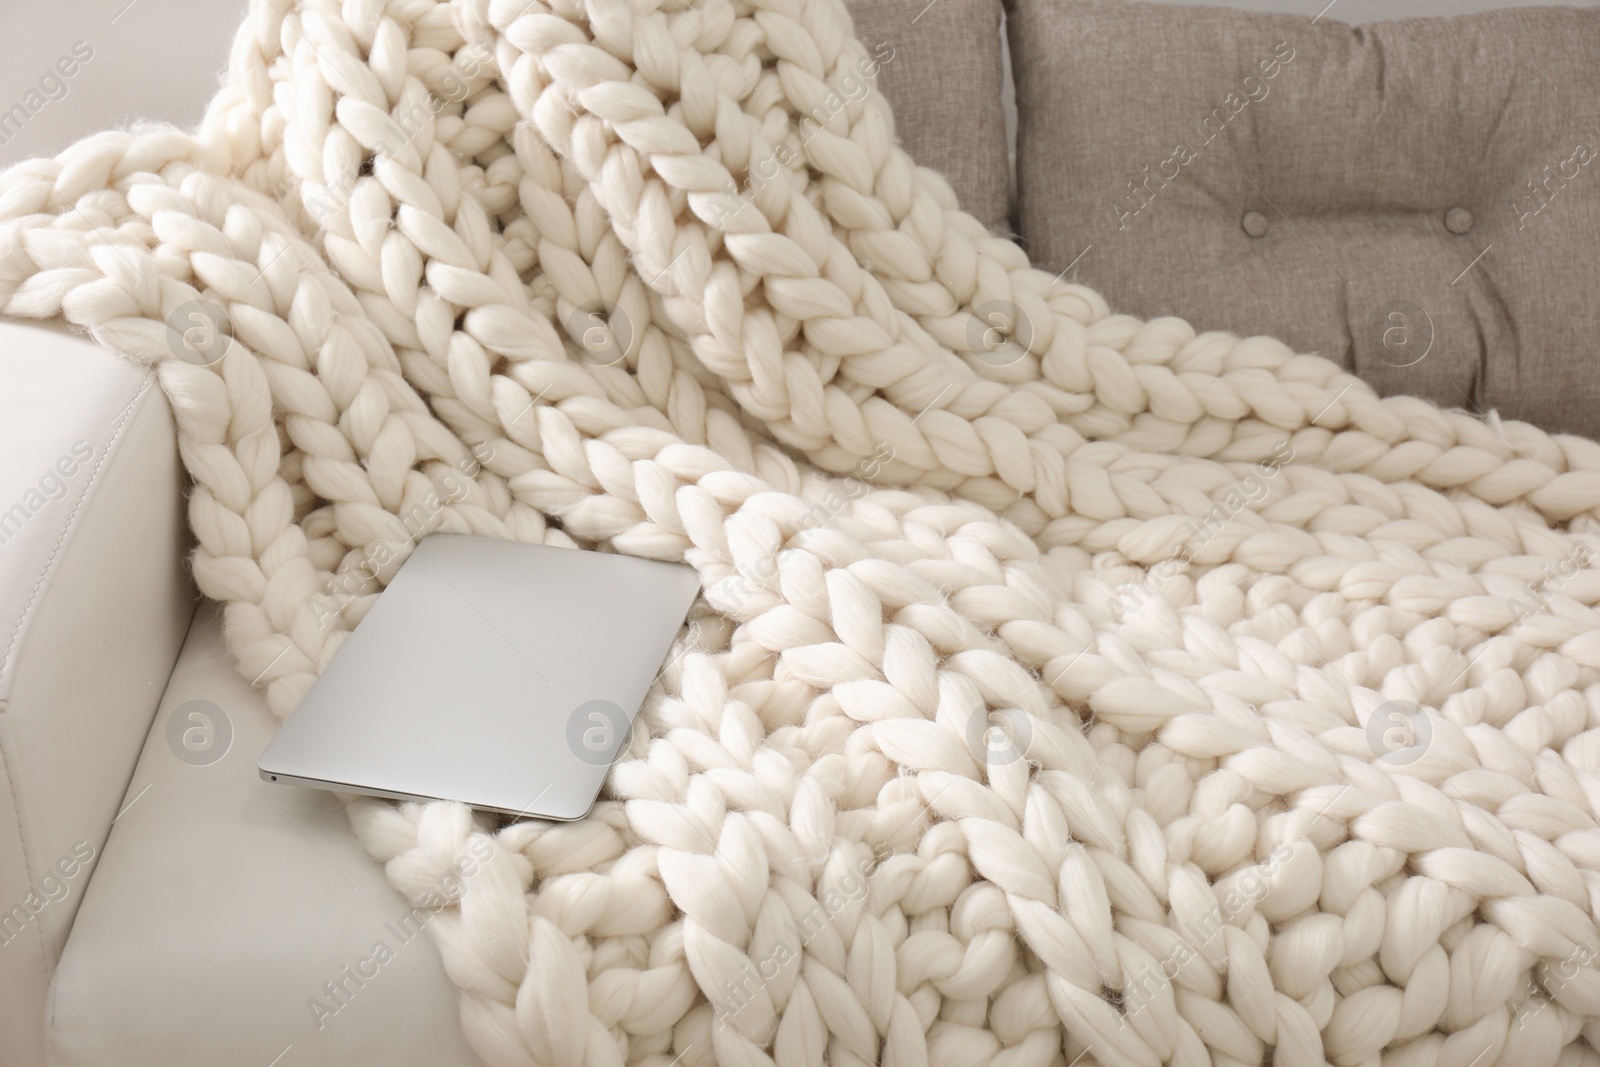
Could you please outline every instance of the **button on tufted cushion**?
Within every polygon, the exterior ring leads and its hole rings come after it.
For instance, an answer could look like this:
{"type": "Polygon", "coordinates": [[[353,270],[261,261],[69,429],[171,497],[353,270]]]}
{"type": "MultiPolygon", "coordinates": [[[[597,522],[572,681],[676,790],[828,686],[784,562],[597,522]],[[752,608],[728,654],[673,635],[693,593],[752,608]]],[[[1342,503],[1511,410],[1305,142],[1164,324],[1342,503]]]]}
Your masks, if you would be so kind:
{"type": "Polygon", "coordinates": [[[1414,393],[1450,406],[1490,409],[1555,430],[1600,435],[1600,120],[1600,11],[1590,8],[1528,8],[1350,26],[1331,19],[1109,0],[1014,0],[1008,23],[1019,105],[1018,182],[1020,229],[1034,262],[1100,289],[1115,309],[1141,316],[1179,315],[1199,328],[1276,336],[1300,351],[1321,353],[1371,380],[1384,394],[1414,393]]]}
{"type": "Polygon", "coordinates": [[[994,230],[1008,230],[1008,154],[1002,93],[1001,0],[846,0],[856,33],[879,63],[875,83],[893,107],[897,136],[917,164],[935,169],[949,180],[963,209],[994,230]]]}

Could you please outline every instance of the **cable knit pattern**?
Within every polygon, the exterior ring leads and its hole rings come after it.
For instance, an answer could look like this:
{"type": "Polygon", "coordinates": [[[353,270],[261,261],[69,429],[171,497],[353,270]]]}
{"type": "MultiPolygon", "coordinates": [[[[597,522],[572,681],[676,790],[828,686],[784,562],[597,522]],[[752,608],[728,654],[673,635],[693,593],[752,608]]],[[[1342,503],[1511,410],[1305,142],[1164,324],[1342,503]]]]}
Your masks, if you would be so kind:
{"type": "Polygon", "coordinates": [[[158,372],[179,424],[200,589],[225,604],[227,644],[279,716],[292,710],[423,531],[467,532],[692,563],[705,590],[590,818],[570,824],[504,820],[455,805],[349,800],[354,830],[402,891],[427,906],[468,1037],[488,1065],[1261,1065],[1569,1065],[1600,1062],[1600,777],[1600,575],[1588,567],[1600,528],[1600,445],[1395,398],[1277,342],[1113,315],[1098,293],[1049,277],[958,209],[947,183],[897,148],[887,103],[844,87],[872,62],[839,0],[257,0],[236,40],[227,80],[200,129],[101,134],[0,177],[0,303],[8,315],[63,318],[158,372]],[[228,333],[202,358],[180,343],[197,301],[225,310],[228,333]]]}

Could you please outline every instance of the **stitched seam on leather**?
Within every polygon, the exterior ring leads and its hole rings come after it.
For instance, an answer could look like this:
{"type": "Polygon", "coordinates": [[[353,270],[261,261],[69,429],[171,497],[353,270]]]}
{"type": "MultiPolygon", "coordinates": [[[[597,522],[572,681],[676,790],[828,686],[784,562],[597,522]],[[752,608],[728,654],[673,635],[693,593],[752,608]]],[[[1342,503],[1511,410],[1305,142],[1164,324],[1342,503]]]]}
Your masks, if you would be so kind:
{"type": "MultiPolygon", "coordinates": [[[[0,680],[5,677],[13,650],[24,624],[47,581],[49,572],[75,527],[75,522],[85,503],[96,489],[96,479],[120,441],[122,433],[136,404],[147,393],[154,374],[146,370],[139,388],[117,416],[105,449],[92,467],[84,488],[67,519],[28,599],[19,614],[17,622],[0,657],[0,680]]],[[[0,695],[0,714],[5,708],[7,701],[0,695]]]]}
{"type": "MultiPolygon", "coordinates": [[[[23,871],[26,882],[26,892],[31,892],[33,885],[33,872],[28,837],[23,831],[22,798],[18,788],[19,784],[10,755],[9,719],[0,714],[0,766],[4,767],[13,805],[13,814],[19,846],[23,859],[23,871]]],[[[41,972],[48,978],[52,970],[45,944],[42,922],[35,916],[31,924],[35,928],[41,972]]]]}

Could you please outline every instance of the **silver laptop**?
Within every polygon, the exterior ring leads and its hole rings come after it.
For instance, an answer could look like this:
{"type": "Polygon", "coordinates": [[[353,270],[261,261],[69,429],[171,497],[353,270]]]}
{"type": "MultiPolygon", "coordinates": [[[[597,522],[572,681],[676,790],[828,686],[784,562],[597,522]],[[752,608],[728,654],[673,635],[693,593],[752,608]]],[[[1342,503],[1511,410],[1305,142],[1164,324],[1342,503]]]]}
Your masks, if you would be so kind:
{"type": "Polygon", "coordinates": [[[433,534],[420,542],[259,758],[260,774],[268,781],[400,799],[446,799],[509,814],[565,821],[589,812],[701,584],[695,570],[684,565],[468,535],[433,534]]]}

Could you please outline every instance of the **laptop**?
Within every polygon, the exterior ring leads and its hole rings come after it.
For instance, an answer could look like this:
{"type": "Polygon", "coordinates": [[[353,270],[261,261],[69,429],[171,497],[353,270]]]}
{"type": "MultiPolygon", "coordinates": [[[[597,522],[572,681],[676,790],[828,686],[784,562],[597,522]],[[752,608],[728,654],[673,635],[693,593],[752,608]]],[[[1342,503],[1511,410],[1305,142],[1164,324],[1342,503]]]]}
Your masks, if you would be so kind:
{"type": "Polygon", "coordinates": [[[470,535],[434,534],[421,540],[258,759],[266,781],[398,799],[443,799],[516,816],[571,821],[587,815],[701,586],[697,571],[685,565],[470,535]]]}

